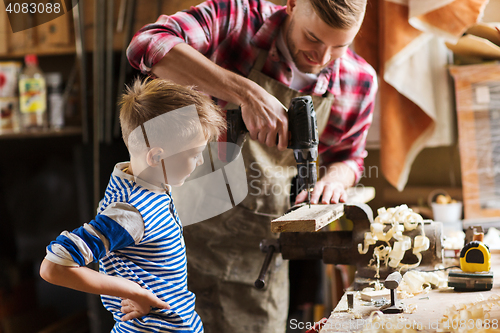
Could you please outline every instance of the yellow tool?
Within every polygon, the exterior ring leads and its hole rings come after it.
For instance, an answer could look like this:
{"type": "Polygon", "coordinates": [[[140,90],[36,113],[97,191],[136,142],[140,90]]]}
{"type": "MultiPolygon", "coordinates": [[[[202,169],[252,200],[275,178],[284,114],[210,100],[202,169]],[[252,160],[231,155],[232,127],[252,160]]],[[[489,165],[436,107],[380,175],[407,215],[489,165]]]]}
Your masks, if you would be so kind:
{"type": "Polygon", "coordinates": [[[490,270],[491,266],[491,254],[487,245],[482,242],[482,238],[484,234],[474,235],[474,240],[465,245],[460,252],[460,266],[461,270],[453,270],[448,273],[448,286],[451,287],[458,291],[478,291],[491,290],[493,283],[493,274],[490,270]]]}
{"type": "Polygon", "coordinates": [[[465,272],[484,272],[490,271],[491,265],[491,254],[489,249],[486,244],[479,241],[472,241],[462,248],[460,255],[460,268],[465,272]]]}

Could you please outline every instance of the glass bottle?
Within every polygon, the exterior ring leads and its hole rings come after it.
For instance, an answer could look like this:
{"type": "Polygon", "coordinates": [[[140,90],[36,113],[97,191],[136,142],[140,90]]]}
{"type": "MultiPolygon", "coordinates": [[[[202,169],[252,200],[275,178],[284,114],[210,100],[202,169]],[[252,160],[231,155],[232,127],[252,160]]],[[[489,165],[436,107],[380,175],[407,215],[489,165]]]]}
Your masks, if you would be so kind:
{"type": "Polygon", "coordinates": [[[25,56],[25,67],[19,77],[19,89],[20,101],[19,105],[20,113],[20,120],[21,128],[25,130],[32,130],[43,129],[47,127],[46,111],[47,107],[46,96],[46,82],[43,73],[38,65],[38,57],[34,54],[29,54],[25,56]]]}

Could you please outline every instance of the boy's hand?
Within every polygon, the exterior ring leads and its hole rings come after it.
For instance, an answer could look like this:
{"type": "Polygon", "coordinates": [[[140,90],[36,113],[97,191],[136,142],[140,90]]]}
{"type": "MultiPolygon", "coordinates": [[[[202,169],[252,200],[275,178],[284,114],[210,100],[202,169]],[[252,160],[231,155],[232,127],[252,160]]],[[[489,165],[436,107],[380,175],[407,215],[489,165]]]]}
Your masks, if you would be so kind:
{"type": "Polygon", "coordinates": [[[122,299],[121,306],[122,304],[121,311],[125,314],[122,318],[122,321],[127,321],[131,319],[138,318],[142,317],[146,315],[151,311],[152,307],[155,307],[161,309],[170,309],[169,304],[161,300],[151,292],[147,291],[140,297],[134,300],[130,299],[122,299]]]}

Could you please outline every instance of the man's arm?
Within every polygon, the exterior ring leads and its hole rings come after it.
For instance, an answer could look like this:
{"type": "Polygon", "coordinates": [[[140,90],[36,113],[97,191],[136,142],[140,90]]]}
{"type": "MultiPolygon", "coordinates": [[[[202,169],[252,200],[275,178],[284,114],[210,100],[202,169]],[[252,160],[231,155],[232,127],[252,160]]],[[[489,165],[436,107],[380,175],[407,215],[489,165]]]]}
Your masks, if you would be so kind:
{"type": "Polygon", "coordinates": [[[70,266],[63,266],[44,259],[40,268],[40,274],[43,279],[50,283],[80,291],[94,294],[114,296],[130,300],[134,302],[135,307],[132,311],[122,310],[126,314],[122,319],[124,321],[146,315],[150,312],[151,307],[163,309],[170,309],[169,305],[165,302],[161,300],[151,292],[142,288],[137,284],[124,278],[109,276],[98,272],[86,267],[70,266]]]}
{"type": "Polygon", "coordinates": [[[251,80],[227,70],[214,63],[192,47],[184,43],[180,43],[175,46],[156,64],[152,68],[152,72],[158,77],[171,80],[182,85],[195,85],[200,90],[212,96],[240,106],[242,111],[243,119],[252,139],[271,146],[276,146],[276,137],[279,133],[278,149],[285,150],[288,144],[288,119],[282,104],[277,99],[251,80]]]}
{"type": "Polygon", "coordinates": [[[279,101],[251,80],[226,70],[209,60],[223,42],[239,33],[245,34],[258,28],[263,19],[261,12],[270,12],[270,5],[256,1],[236,0],[208,0],[198,5],[170,16],[162,15],[155,23],[143,27],[134,37],[127,50],[127,55],[131,65],[145,73],[154,73],[157,77],[171,80],[182,85],[194,85],[200,90],[219,99],[241,106],[243,118],[251,138],[269,146],[276,146],[276,138],[279,133],[278,149],[284,150],[288,143],[288,121],[285,110],[279,101]]]}

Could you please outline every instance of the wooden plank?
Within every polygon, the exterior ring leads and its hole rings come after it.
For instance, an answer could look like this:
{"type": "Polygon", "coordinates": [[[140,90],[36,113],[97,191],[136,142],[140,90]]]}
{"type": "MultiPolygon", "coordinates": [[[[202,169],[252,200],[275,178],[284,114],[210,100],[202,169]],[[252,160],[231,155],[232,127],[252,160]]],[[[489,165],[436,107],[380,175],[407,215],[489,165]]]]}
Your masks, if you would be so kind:
{"type": "Polygon", "coordinates": [[[313,232],[318,230],[342,216],[344,211],[344,204],[326,204],[328,205],[319,204],[310,206],[306,205],[299,208],[276,219],[271,222],[271,232],[313,232]]]}
{"type": "Polygon", "coordinates": [[[1,2],[0,5],[0,36],[1,34],[0,41],[0,54],[3,54],[8,52],[8,37],[10,33],[10,26],[6,10],[3,2],[1,2]]]}
{"type": "MultiPolygon", "coordinates": [[[[38,47],[46,47],[69,46],[73,44],[72,36],[74,35],[73,29],[73,25],[71,20],[72,16],[71,11],[36,27],[38,35],[38,47]]],[[[42,19],[45,17],[41,13],[38,17],[42,19]]]]}
{"type": "MultiPolygon", "coordinates": [[[[482,84],[488,87],[488,83],[500,81],[500,66],[497,64],[483,64],[479,65],[459,66],[450,66],[450,72],[455,80],[455,89],[458,126],[463,193],[464,211],[465,219],[470,219],[494,217],[500,216],[500,209],[492,207],[485,207],[481,204],[480,171],[483,167],[480,163],[478,156],[478,152],[484,151],[484,147],[478,146],[477,138],[482,134],[482,129],[477,127],[476,120],[476,111],[473,106],[477,104],[474,98],[473,93],[474,84],[482,84]]],[[[491,105],[487,107],[491,110],[491,105]]]]}

